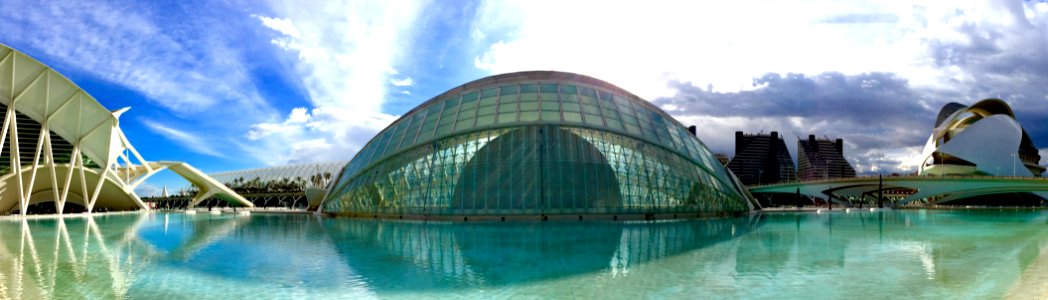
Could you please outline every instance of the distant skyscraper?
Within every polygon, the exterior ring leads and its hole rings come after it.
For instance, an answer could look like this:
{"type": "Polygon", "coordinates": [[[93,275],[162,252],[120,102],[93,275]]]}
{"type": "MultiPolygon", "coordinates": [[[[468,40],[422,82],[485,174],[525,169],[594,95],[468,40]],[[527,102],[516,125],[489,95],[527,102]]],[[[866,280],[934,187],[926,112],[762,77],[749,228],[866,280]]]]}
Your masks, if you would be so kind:
{"type": "Polygon", "coordinates": [[[792,181],[796,180],[795,167],[792,159],[781,137],[774,131],[769,134],[758,134],[748,135],[737,130],[735,141],[735,155],[726,166],[746,185],[763,184],[792,181]]]}
{"type": "Polygon", "coordinates": [[[802,181],[809,180],[814,180],[855,177],[856,173],[854,169],[843,156],[843,140],[816,139],[814,135],[809,135],[808,140],[798,140],[798,176],[802,181]]]}

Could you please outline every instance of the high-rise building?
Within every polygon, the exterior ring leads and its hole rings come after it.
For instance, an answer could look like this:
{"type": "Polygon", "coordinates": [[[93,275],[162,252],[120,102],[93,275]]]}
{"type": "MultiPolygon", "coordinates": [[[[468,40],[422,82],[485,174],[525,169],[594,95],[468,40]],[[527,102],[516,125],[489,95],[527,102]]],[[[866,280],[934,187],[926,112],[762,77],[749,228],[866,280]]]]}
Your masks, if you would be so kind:
{"type": "Polygon", "coordinates": [[[798,141],[798,176],[801,181],[856,177],[856,173],[854,169],[843,156],[843,139],[832,140],[828,139],[816,139],[814,135],[809,135],[807,140],[802,139],[798,141]]]}
{"type": "Polygon", "coordinates": [[[792,159],[782,138],[774,131],[769,134],[756,134],[748,135],[738,130],[735,134],[735,155],[726,166],[746,185],[761,184],[767,184],[792,181],[796,180],[795,169],[792,159]]]}

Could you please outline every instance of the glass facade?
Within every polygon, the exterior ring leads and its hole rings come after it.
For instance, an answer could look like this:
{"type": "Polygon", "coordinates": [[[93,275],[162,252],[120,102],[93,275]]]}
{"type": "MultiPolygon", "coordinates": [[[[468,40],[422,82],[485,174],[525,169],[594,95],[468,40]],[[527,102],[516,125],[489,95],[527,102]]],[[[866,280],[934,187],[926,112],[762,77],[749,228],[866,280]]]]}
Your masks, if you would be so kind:
{"type": "Polygon", "coordinates": [[[523,72],[488,77],[451,90],[414,109],[376,136],[346,165],[325,199],[322,211],[339,214],[479,215],[715,213],[746,211],[751,207],[731,177],[701,142],[667,114],[645,101],[613,85],[586,76],[556,72],[523,72]]]}

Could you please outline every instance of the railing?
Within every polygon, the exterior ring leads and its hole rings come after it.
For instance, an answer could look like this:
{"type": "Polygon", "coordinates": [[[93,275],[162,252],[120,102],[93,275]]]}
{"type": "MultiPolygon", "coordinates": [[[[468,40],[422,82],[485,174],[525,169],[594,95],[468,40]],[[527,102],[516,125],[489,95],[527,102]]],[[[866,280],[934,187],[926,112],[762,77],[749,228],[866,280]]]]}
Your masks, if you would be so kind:
{"type": "Polygon", "coordinates": [[[865,181],[871,179],[877,179],[881,178],[894,181],[911,179],[928,180],[959,179],[971,179],[975,180],[982,179],[1002,179],[1013,180],[1036,181],[1048,181],[1048,177],[1014,176],[975,175],[904,175],[892,176],[866,175],[843,178],[835,178],[811,180],[800,180],[786,181],[769,184],[750,185],[745,188],[752,189],[764,187],[794,184],[814,184],[832,182],[865,181]]]}

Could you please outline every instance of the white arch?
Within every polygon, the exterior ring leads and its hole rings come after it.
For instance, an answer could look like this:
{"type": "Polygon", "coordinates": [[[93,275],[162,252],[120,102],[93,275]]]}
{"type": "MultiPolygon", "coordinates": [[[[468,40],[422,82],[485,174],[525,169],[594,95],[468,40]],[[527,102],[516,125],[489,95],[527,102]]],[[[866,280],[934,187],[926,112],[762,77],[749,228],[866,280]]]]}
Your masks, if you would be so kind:
{"type": "Polygon", "coordinates": [[[228,201],[248,206],[253,206],[237,194],[187,164],[178,162],[148,162],[130,143],[119,126],[119,118],[128,108],[110,111],[65,77],[45,65],[14,49],[0,43],[0,103],[6,106],[4,121],[0,133],[0,154],[4,151],[5,142],[9,144],[10,168],[0,184],[4,190],[0,195],[0,212],[12,211],[16,202],[19,213],[24,215],[29,204],[44,190],[49,190],[57,211],[61,213],[71,191],[77,190],[88,212],[92,212],[100,194],[113,192],[104,186],[112,184],[126,196],[116,198],[129,201],[138,209],[149,209],[134,193],[134,189],[151,175],[164,168],[169,168],[199,187],[203,194],[197,196],[218,196],[228,201]],[[18,140],[19,136],[34,136],[38,139],[30,161],[22,161],[22,150],[18,140]],[[55,151],[52,133],[73,146],[69,153],[55,151]],[[39,129],[19,130],[18,116],[27,117],[40,125],[39,129]],[[68,154],[69,162],[58,162],[55,157],[64,157],[68,154]],[[102,180],[91,180],[89,174],[102,180]]]}

